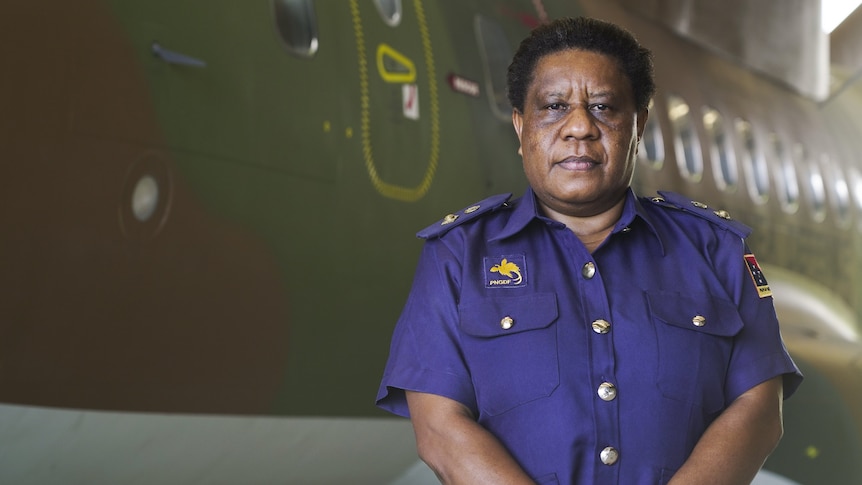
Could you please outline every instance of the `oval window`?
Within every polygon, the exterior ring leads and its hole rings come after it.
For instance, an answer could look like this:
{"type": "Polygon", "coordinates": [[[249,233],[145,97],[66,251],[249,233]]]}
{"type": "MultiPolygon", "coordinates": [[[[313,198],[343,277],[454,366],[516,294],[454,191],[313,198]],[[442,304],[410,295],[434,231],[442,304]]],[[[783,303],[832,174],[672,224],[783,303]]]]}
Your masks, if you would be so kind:
{"type": "Polygon", "coordinates": [[[757,144],[751,124],[747,120],[737,119],[735,123],[735,129],[742,146],[742,151],[740,154],[740,160],[746,176],[748,190],[753,200],[758,203],[764,203],[768,200],[769,184],[769,176],[766,162],[762,154],[758,149],[757,144]]]}
{"type": "MultiPolygon", "coordinates": [[[[857,212],[862,212],[862,174],[856,167],[850,167],[848,170],[848,188],[852,202],[857,212]]],[[[862,231],[862,224],[857,222],[856,227],[860,231],[862,231]]]]}
{"type": "MultiPolygon", "coordinates": [[[[777,134],[773,133],[769,135],[770,155],[773,159],[773,166],[778,167],[779,172],[776,178],[778,187],[778,196],[779,202],[783,210],[788,213],[795,213],[798,209],[799,200],[800,194],[796,167],[793,157],[788,157],[783,142],[777,134]]],[[[800,160],[805,160],[805,148],[801,145],[796,145],[793,150],[795,157],[800,160]]]]}
{"type": "MultiPolygon", "coordinates": [[[[808,177],[808,186],[810,193],[810,207],[813,218],[817,221],[824,221],[826,213],[826,204],[825,185],[821,169],[816,160],[811,159],[808,163],[809,174],[808,177]]],[[[828,155],[824,154],[820,156],[824,163],[828,164],[828,155]]]]}
{"type": "Polygon", "coordinates": [[[488,95],[493,113],[501,120],[511,120],[511,108],[507,96],[507,73],[509,64],[513,55],[512,48],[502,28],[498,23],[483,16],[477,14],[474,25],[476,38],[478,43],[484,70],[488,95]]]}
{"type": "Polygon", "coordinates": [[[387,25],[394,27],[399,25],[402,15],[402,4],[401,0],[374,0],[375,5],[382,18],[387,25]]]}
{"type": "Polygon", "coordinates": [[[738,173],[736,161],[722,115],[716,109],[705,107],[703,117],[704,126],[708,137],[714,175],[720,190],[734,190],[738,183],[738,173]]]}
{"type": "MultiPolygon", "coordinates": [[[[849,190],[857,209],[858,210],[862,211],[862,172],[861,174],[857,168],[850,168],[849,173],[849,190]]],[[[861,224],[859,228],[862,228],[861,224]]]]}
{"type": "Polygon", "coordinates": [[[671,95],[668,100],[668,114],[674,134],[675,157],[682,175],[692,181],[701,181],[703,165],[699,142],[689,106],[683,99],[677,96],[671,95]]]}
{"type": "Polygon", "coordinates": [[[850,209],[851,205],[850,198],[850,189],[846,177],[838,164],[832,163],[830,167],[832,191],[834,195],[836,215],[840,224],[845,225],[850,222],[850,209]]]}
{"type": "MultiPolygon", "coordinates": [[[[661,127],[657,116],[648,116],[641,141],[641,147],[638,153],[638,157],[641,161],[654,169],[659,170],[663,166],[664,156],[664,148],[661,127]]],[[[651,100],[649,110],[652,111],[653,103],[651,100]]]]}
{"type": "Polygon", "coordinates": [[[277,30],[288,51],[301,57],[312,58],[318,50],[318,38],[316,17],[312,0],[273,0],[274,13],[277,30]]]}

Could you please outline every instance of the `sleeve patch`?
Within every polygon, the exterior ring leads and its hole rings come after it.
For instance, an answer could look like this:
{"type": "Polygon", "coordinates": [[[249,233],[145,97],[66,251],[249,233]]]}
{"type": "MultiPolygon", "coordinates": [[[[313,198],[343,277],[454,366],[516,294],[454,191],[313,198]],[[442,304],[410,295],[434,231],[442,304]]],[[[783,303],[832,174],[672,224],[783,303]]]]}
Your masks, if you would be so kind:
{"type": "Polygon", "coordinates": [[[764,274],[756,260],[755,255],[750,253],[743,256],[747,267],[758,292],[759,298],[764,298],[772,295],[772,292],[766,279],[764,274]]]}

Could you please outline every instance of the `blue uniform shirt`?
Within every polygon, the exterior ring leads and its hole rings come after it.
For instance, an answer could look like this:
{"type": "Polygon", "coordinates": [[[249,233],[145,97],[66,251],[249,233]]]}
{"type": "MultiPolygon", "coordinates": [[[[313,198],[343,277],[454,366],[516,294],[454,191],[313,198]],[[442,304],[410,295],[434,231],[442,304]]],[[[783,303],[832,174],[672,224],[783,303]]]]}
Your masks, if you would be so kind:
{"type": "Polygon", "coordinates": [[[379,407],[409,417],[403,389],[443,395],[470,407],[480,424],[493,433],[537,483],[665,484],[687,458],[709,424],[743,392],[775,376],[784,375],[784,395],[789,398],[802,378],[783,345],[766,281],[743,242],[750,230],[678,195],[666,193],[655,199],[637,198],[629,190],[621,218],[606,241],[591,254],[566,226],[541,215],[531,190],[522,198],[505,204],[506,195],[487,200],[420,233],[426,239],[409,298],[393,334],[391,351],[377,398],[379,407]]]}

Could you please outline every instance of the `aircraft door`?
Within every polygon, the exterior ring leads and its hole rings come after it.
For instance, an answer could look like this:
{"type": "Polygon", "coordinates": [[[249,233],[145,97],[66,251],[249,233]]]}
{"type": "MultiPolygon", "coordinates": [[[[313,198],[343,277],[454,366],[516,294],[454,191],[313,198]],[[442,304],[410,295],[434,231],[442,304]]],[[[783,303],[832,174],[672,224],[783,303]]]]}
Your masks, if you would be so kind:
{"type": "Polygon", "coordinates": [[[377,0],[370,2],[350,0],[349,4],[358,73],[357,86],[353,89],[360,97],[360,107],[358,132],[365,174],[377,193],[387,198],[404,201],[416,201],[425,195],[433,182],[439,157],[440,133],[437,77],[429,23],[423,2],[404,2],[393,0],[377,0]]]}

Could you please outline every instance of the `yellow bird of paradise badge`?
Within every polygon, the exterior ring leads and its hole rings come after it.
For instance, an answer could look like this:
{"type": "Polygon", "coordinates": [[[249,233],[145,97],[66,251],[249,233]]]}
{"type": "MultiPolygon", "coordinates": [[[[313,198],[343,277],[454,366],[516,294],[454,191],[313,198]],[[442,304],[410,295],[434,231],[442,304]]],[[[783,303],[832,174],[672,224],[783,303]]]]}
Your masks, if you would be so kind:
{"type": "Polygon", "coordinates": [[[485,283],[487,288],[500,287],[516,287],[525,285],[525,275],[524,270],[526,266],[524,255],[511,255],[493,258],[489,257],[485,257],[486,279],[485,283]]]}

